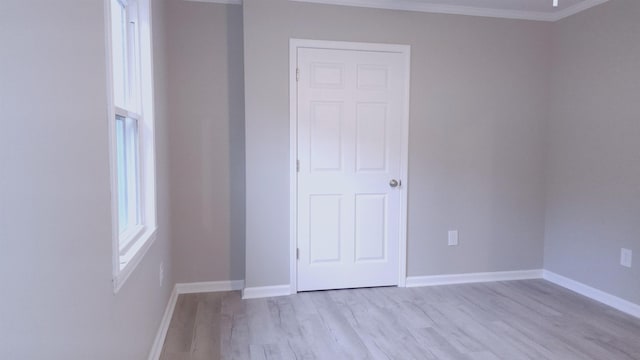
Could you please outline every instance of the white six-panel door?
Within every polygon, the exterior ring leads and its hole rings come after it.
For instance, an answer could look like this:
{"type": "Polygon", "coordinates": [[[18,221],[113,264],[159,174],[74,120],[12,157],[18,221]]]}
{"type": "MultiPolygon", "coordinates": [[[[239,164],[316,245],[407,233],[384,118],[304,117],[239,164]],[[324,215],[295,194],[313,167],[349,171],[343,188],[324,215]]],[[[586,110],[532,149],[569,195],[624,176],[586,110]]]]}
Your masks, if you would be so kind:
{"type": "Polygon", "coordinates": [[[398,285],[399,244],[401,233],[401,203],[403,187],[401,183],[402,119],[404,115],[406,67],[402,54],[390,52],[303,48],[297,48],[297,66],[299,74],[297,85],[297,153],[299,164],[297,175],[297,244],[298,248],[297,291],[393,285],[398,285]]]}

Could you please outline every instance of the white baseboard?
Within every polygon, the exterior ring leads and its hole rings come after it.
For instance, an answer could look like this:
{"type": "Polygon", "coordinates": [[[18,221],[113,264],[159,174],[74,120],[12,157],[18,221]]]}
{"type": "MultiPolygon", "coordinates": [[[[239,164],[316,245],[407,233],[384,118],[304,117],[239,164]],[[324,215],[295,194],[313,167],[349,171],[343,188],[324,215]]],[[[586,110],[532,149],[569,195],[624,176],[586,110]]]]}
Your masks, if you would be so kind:
{"type": "Polygon", "coordinates": [[[544,269],[543,274],[543,278],[548,281],[565,288],[614,308],[627,314],[640,318],[640,305],[636,304],[600,290],[594,288],[587,285],[544,269]]]}
{"type": "Polygon", "coordinates": [[[163,345],[169,328],[170,323],[179,294],[183,294],[209,292],[214,292],[240,290],[244,287],[244,280],[236,280],[234,281],[220,281],[208,282],[186,283],[179,283],[174,286],[162,319],[155,339],[150,352],[148,360],[158,360],[161,354],[163,345]]]}
{"type": "Polygon", "coordinates": [[[413,287],[459,284],[483,282],[506,281],[514,280],[537,279],[542,278],[543,273],[543,269],[536,269],[534,270],[508,271],[498,272],[470,273],[446,275],[422,276],[407,277],[406,283],[406,287],[413,287]]]}
{"type": "MultiPolygon", "coordinates": [[[[471,283],[535,279],[543,279],[614,308],[627,314],[640,318],[640,305],[631,302],[547,270],[536,269],[530,270],[458,274],[446,275],[424,276],[406,277],[406,287],[415,287],[471,283]]],[[[176,284],[170,297],[158,331],[149,356],[149,360],[157,360],[161,354],[162,348],[179,294],[226,291],[243,290],[242,299],[251,299],[268,297],[285,296],[291,294],[291,288],[289,284],[284,285],[244,288],[244,280],[236,280],[234,281],[223,281],[176,284]]]]}
{"type": "Polygon", "coordinates": [[[164,313],[157,333],[148,358],[150,360],[158,360],[161,354],[163,345],[165,340],[170,323],[178,297],[177,286],[174,286],[164,313]]]}
{"type": "Polygon", "coordinates": [[[204,282],[184,283],[180,283],[176,284],[177,293],[180,294],[198,293],[211,292],[231,291],[238,290],[242,290],[244,286],[244,280],[233,280],[231,281],[220,281],[204,282]]]}
{"type": "Polygon", "coordinates": [[[284,296],[291,294],[291,286],[288,284],[284,285],[271,286],[259,287],[254,287],[244,288],[243,293],[242,299],[249,299],[269,297],[284,296]]]}

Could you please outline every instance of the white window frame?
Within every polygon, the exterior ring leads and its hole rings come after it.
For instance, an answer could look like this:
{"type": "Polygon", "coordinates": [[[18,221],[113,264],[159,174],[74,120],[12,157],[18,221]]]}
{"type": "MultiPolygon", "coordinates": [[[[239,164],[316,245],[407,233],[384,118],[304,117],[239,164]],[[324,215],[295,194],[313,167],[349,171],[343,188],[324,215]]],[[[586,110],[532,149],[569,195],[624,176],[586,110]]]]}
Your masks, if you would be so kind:
{"type": "MultiPolygon", "coordinates": [[[[151,0],[104,0],[105,8],[105,23],[107,78],[108,123],[110,166],[113,280],[113,288],[116,294],[140,262],[156,238],[157,225],[154,124],[152,43],[151,30],[151,0]],[[131,208],[131,202],[126,206],[136,214],[129,217],[130,221],[135,220],[135,224],[120,232],[119,215],[116,121],[116,117],[132,118],[137,124],[137,156],[136,167],[127,170],[135,174],[134,178],[130,177],[126,186],[130,189],[136,189],[137,208],[131,208]],[[116,103],[114,88],[114,64],[112,52],[112,1],[117,1],[126,8],[128,19],[137,22],[130,29],[127,25],[126,65],[125,76],[125,98],[123,103],[116,103]]],[[[129,137],[136,134],[128,134],[129,137]]]]}

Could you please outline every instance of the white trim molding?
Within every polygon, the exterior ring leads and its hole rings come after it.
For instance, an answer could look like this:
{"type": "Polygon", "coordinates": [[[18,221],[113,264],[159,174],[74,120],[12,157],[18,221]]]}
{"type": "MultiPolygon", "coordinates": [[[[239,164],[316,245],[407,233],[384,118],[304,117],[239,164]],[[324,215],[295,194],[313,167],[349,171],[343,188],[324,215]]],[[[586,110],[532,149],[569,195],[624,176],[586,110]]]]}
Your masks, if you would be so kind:
{"type": "Polygon", "coordinates": [[[466,273],[460,274],[425,276],[407,277],[406,283],[406,287],[413,287],[430,286],[487,282],[519,280],[536,279],[541,279],[543,275],[543,269],[535,269],[533,270],[505,271],[501,272],[466,273]]]}
{"type": "MultiPolygon", "coordinates": [[[[442,275],[406,277],[406,287],[417,287],[503,281],[538,279],[543,279],[635,317],[640,318],[640,305],[626,300],[547,270],[539,269],[528,270],[456,274],[442,275]]],[[[149,355],[149,360],[158,360],[166,337],[179,294],[243,290],[242,299],[252,299],[269,297],[286,296],[292,294],[294,288],[291,284],[271,286],[243,288],[244,284],[244,280],[223,281],[176,284],[171,294],[149,355]]]]}
{"type": "Polygon", "coordinates": [[[610,0],[585,0],[587,1],[580,2],[574,5],[562,10],[555,13],[551,16],[549,21],[557,21],[578,13],[588,9],[595,6],[600,5],[609,1],[610,0]]]}
{"type": "Polygon", "coordinates": [[[180,283],[176,284],[176,289],[178,294],[202,293],[211,292],[218,292],[227,291],[242,290],[244,287],[244,280],[232,280],[230,281],[220,281],[204,282],[184,283],[180,283]]]}
{"type": "Polygon", "coordinates": [[[582,295],[611,307],[625,313],[640,319],[640,305],[631,302],[616,296],[594,288],[582,283],[547,270],[543,270],[543,278],[548,281],[582,295]]]}
{"type": "Polygon", "coordinates": [[[294,39],[290,39],[289,48],[289,103],[290,107],[289,112],[289,132],[290,136],[289,143],[289,189],[290,193],[289,200],[289,222],[290,226],[289,233],[289,256],[290,262],[289,266],[290,278],[289,293],[293,294],[297,293],[297,212],[298,193],[297,162],[298,157],[297,150],[297,132],[297,55],[298,47],[294,39]]]}
{"type": "Polygon", "coordinates": [[[237,5],[241,5],[243,4],[242,0],[183,0],[186,1],[194,2],[213,3],[222,4],[237,5]]]}
{"type": "MultiPolygon", "coordinates": [[[[290,0],[288,1],[313,3],[344,6],[361,7],[394,10],[399,10],[432,13],[455,15],[460,15],[527,20],[555,22],[593,7],[609,1],[610,0],[586,0],[561,10],[553,12],[523,11],[502,9],[496,9],[468,6],[426,3],[413,0],[396,0],[392,1],[386,0],[290,0]]],[[[210,3],[237,5],[243,5],[243,0],[185,0],[183,1],[210,3]]]]}
{"type": "Polygon", "coordinates": [[[243,292],[242,299],[252,299],[270,297],[284,296],[291,295],[291,286],[288,284],[284,285],[269,286],[259,287],[250,287],[244,288],[243,292]]]}
{"type": "Polygon", "coordinates": [[[427,3],[414,0],[303,0],[289,0],[291,1],[335,5],[372,8],[394,10],[399,10],[456,15],[462,15],[501,18],[543,21],[548,21],[553,22],[609,1],[610,0],[587,0],[576,4],[562,10],[553,12],[525,11],[487,8],[470,6],[427,3]]]}
{"type": "Polygon", "coordinates": [[[174,286],[163,316],[157,333],[149,355],[148,360],[158,360],[160,357],[165,339],[167,334],[173,313],[177,302],[178,294],[177,290],[177,286],[174,286]]]}
{"type": "Polygon", "coordinates": [[[181,283],[175,284],[168,302],[152,347],[149,355],[148,360],[158,360],[161,354],[163,345],[170,325],[171,320],[177,301],[179,295],[182,294],[231,291],[238,290],[242,290],[244,286],[244,280],[234,280],[230,281],[197,282],[193,283],[181,283]]]}

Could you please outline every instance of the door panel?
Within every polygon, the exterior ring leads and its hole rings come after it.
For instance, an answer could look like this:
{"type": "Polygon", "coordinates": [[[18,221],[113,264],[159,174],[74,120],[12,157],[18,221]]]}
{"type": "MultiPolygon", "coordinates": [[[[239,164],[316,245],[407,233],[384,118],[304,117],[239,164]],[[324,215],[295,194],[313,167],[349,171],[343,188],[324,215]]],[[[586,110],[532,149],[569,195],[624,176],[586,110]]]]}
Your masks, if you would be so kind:
{"type": "Polygon", "coordinates": [[[405,86],[405,67],[402,55],[398,53],[366,51],[298,48],[297,53],[300,76],[297,86],[297,134],[299,169],[297,180],[297,239],[299,254],[297,273],[299,291],[374,286],[397,285],[398,279],[401,187],[389,187],[390,179],[400,179],[401,172],[402,122],[405,86]]]}
{"type": "Polygon", "coordinates": [[[388,69],[386,66],[366,65],[357,65],[357,85],[358,89],[367,90],[382,90],[387,89],[388,84],[387,80],[388,76],[388,69]]]}
{"type": "Polygon", "coordinates": [[[383,103],[358,103],[356,110],[356,171],[386,171],[387,153],[386,135],[387,127],[387,105],[383,103]]]}
{"type": "Polygon", "coordinates": [[[342,125],[343,111],[341,102],[311,102],[310,111],[310,162],[312,171],[339,171],[342,167],[342,145],[341,141],[342,135],[342,125]]]}
{"type": "Polygon", "coordinates": [[[387,206],[386,202],[387,194],[358,194],[355,198],[355,263],[370,261],[386,261],[387,248],[386,217],[387,206]]]}
{"type": "Polygon", "coordinates": [[[341,205],[342,201],[342,196],[338,195],[311,195],[309,203],[309,259],[311,264],[330,263],[338,263],[341,261],[342,247],[341,205]]]}

